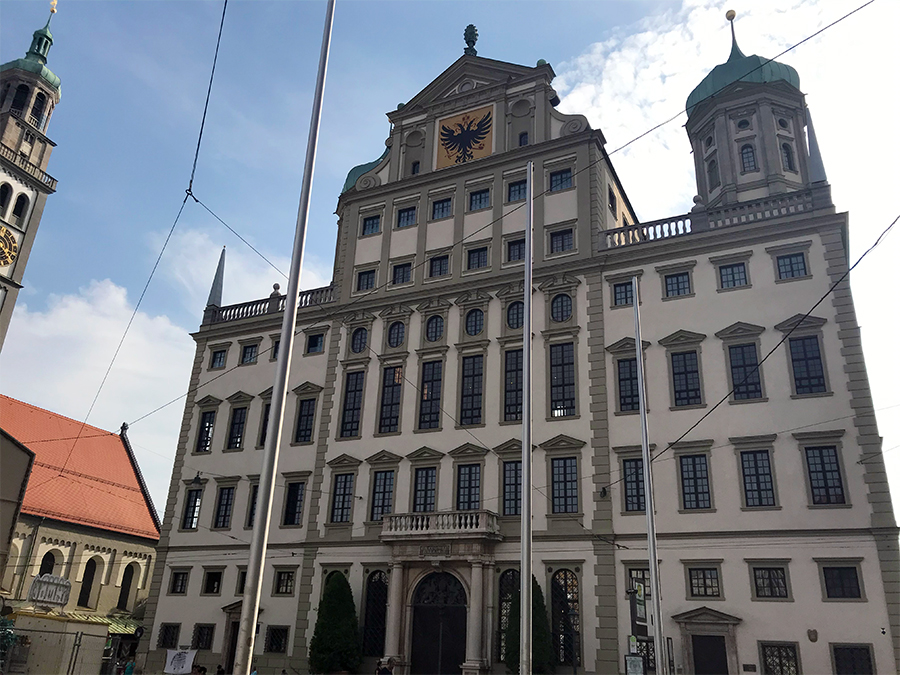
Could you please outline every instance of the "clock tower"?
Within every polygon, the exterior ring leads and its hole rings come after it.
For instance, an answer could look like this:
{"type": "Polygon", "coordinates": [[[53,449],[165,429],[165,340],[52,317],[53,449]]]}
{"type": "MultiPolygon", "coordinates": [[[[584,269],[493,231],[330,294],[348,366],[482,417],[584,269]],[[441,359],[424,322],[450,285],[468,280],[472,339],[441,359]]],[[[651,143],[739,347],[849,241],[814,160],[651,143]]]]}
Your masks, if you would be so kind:
{"type": "MultiPolygon", "coordinates": [[[[60,99],[60,80],[47,66],[47,57],[53,42],[49,19],[44,26],[34,32],[31,45],[24,57],[0,65],[0,350],[3,344],[29,256],[48,195],[55,193],[57,181],[46,172],[52,150],[55,144],[46,134],[51,116],[60,99]]],[[[56,10],[53,6],[50,19],[56,10]]]]}

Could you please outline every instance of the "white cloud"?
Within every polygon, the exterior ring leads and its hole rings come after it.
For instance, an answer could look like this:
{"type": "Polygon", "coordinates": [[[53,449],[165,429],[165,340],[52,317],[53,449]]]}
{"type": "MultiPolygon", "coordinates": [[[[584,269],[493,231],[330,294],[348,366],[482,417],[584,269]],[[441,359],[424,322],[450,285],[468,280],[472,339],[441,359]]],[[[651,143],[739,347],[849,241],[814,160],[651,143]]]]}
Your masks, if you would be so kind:
{"type": "MultiPolygon", "coordinates": [[[[19,299],[0,360],[5,394],[78,420],[84,419],[134,308],[123,288],[108,280],[93,281],[75,294],[51,297],[45,310],[33,310],[19,299]]],[[[166,316],[152,316],[138,312],[88,423],[110,431],[118,431],[122,422],[129,422],[185,391],[195,347],[187,330],[174,324],[166,316]]],[[[133,427],[128,433],[157,509],[164,509],[184,404],[176,403],[133,427]]]]}

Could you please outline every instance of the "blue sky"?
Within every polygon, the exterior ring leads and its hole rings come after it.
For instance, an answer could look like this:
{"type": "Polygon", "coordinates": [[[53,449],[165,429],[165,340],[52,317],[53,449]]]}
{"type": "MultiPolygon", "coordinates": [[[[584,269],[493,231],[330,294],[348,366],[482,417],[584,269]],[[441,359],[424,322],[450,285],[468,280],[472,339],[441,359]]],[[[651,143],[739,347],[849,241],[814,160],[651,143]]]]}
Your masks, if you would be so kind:
{"type": "MultiPolygon", "coordinates": [[[[48,201],[0,364],[2,392],[82,420],[88,409],[187,188],[222,4],[206,0],[113,2],[60,0],[48,66],[62,79],[62,98],[48,130],[57,145],[48,167],[60,187],[48,201]]],[[[338,0],[311,213],[304,287],[327,285],[331,275],[338,193],[349,168],[380,156],[389,128],[385,113],[412,97],[462,54],[464,26],[478,25],[480,56],[531,65],[543,57],[555,67],[563,111],[583,113],[605,133],[610,151],[682,108],[689,92],[712,67],[727,58],[730,40],[724,9],[736,9],[738,38],[744,52],[771,56],[848,12],[854,5],[830,0],[704,0],[612,2],[438,2],[338,0]]],[[[325,2],[230,0],[193,192],[284,271],[288,268],[325,2]]],[[[897,88],[885,87],[878,65],[896,62],[891,31],[900,21],[900,3],[881,0],[781,59],[797,68],[812,111],[838,209],[851,211],[851,252],[855,259],[894,216],[900,139],[877,129],[900,104],[897,88]]],[[[186,391],[193,343],[221,245],[228,245],[225,303],[265,297],[280,277],[196,204],[189,203],[89,422],[113,430],[186,391]]],[[[884,287],[897,284],[889,271],[900,250],[895,233],[854,273],[853,284],[871,378],[896,495],[900,493],[900,397],[895,386],[900,370],[891,339],[900,329],[897,312],[884,312],[884,287]]],[[[687,212],[695,192],[692,160],[681,117],[612,159],[642,220],[687,212]]],[[[181,401],[135,425],[130,433],[157,504],[163,506],[183,408],[181,401]]],[[[32,32],[46,21],[48,2],[5,0],[0,11],[0,62],[24,55],[32,32]]]]}

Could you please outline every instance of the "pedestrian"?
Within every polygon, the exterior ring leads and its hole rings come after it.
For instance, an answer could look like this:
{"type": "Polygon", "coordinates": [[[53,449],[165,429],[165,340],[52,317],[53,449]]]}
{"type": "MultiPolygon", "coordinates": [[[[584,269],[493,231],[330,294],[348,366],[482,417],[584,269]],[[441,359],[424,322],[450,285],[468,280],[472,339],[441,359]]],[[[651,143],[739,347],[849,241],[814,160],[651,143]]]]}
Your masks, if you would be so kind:
{"type": "Polygon", "coordinates": [[[220,663],[216,668],[216,675],[226,675],[226,671],[225,670],[220,663]]]}

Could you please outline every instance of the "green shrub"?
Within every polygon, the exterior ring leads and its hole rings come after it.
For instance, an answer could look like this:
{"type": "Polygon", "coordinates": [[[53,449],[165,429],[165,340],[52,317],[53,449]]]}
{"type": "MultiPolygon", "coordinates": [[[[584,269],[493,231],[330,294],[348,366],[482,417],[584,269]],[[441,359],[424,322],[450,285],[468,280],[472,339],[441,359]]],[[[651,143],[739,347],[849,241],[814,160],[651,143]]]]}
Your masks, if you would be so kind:
{"type": "Polygon", "coordinates": [[[353,673],[358,669],[362,660],[357,614],[350,586],[343,574],[335,572],[328,577],[319,607],[317,619],[309,650],[309,665],[311,672],[323,674],[345,671],[353,673]]]}
{"type": "MultiPolygon", "coordinates": [[[[555,672],[555,663],[548,617],[543,595],[536,579],[532,576],[532,672],[538,674],[549,674],[555,672]]],[[[520,594],[517,590],[513,595],[511,609],[506,637],[504,661],[510,673],[519,673],[520,644],[520,615],[521,599],[520,594]]]]}

